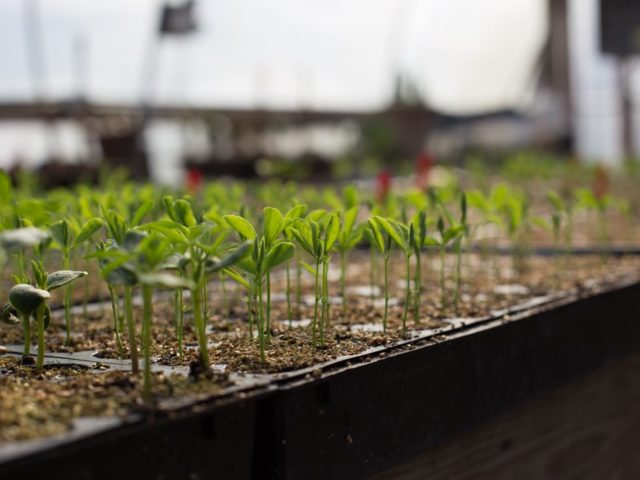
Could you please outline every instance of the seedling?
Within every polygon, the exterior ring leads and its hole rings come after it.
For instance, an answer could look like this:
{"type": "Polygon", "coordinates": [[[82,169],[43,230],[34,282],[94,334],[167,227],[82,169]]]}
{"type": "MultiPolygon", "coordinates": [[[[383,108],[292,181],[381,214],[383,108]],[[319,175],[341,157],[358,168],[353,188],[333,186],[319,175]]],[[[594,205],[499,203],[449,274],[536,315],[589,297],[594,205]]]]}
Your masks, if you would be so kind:
{"type": "MultiPolygon", "coordinates": [[[[32,261],[32,269],[36,286],[26,283],[16,283],[9,292],[9,301],[11,306],[18,313],[23,324],[24,332],[24,355],[30,355],[31,333],[30,323],[33,316],[37,328],[38,348],[36,367],[42,368],[44,361],[45,344],[44,339],[44,333],[50,321],[51,313],[46,301],[50,298],[50,291],[69,284],[81,277],[86,276],[88,272],[63,270],[47,274],[41,261],[32,261]]],[[[7,319],[12,320],[11,311],[5,306],[3,310],[7,319]]]]}
{"type": "Polygon", "coordinates": [[[348,254],[355,246],[359,244],[362,239],[363,234],[362,229],[356,227],[356,221],[358,214],[358,207],[356,206],[348,209],[342,213],[338,238],[335,244],[335,249],[339,252],[340,260],[340,294],[342,299],[343,315],[346,316],[348,304],[346,289],[346,277],[348,254]]]}
{"type": "Polygon", "coordinates": [[[312,344],[317,347],[317,332],[319,323],[320,337],[320,346],[324,346],[325,342],[324,332],[328,321],[329,305],[328,282],[328,272],[330,260],[330,253],[337,240],[339,233],[339,221],[336,214],[327,215],[322,211],[316,211],[309,215],[307,219],[298,219],[294,221],[293,233],[297,242],[314,260],[314,267],[307,266],[308,270],[314,275],[315,294],[314,303],[314,310],[312,322],[312,344]],[[318,308],[321,301],[322,307],[320,320],[318,323],[318,308]],[[322,266],[322,277],[320,280],[321,268],[322,266]]]}
{"type": "Polygon", "coordinates": [[[269,341],[271,333],[271,271],[277,266],[289,260],[295,252],[295,248],[292,243],[278,240],[285,227],[285,221],[281,212],[274,208],[266,207],[263,212],[263,230],[262,235],[258,235],[256,230],[248,220],[240,215],[228,215],[224,217],[228,224],[239,234],[241,238],[252,243],[251,255],[243,259],[238,265],[252,277],[252,286],[255,290],[258,307],[258,332],[261,361],[265,361],[265,345],[269,341]],[[266,317],[263,296],[263,289],[266,280],[266,317]]]}
{"type": "MultiPolygon", "coordinates": [[[[381,217],[377,216],[372,218],[378,229],[382,228],[388,237],[403,251],[405,258],[405,299],[402,317],[402,334],[405,338],[407,333],[406,321],[409,308],[411,293],[411,272],[410,267],[411,257],[415,254],[416,240],[415,226],[412,222],[408,225],[381,217]]],[[[387,307],[388,298],[387,289],[387,270],[388,252],[385,261],[385,318],[387,307]]]]}
{"type": "MultiPolygon", "coordinates": [[[[64,219],[56,223],[50,227],[50,235],[62,251],[65,270],[70,270],[70,259],[73,251],[89,239],[103,226],[103,222],[98,218],[92,218],[80,227],[64,219]]],[[[65,327],[65,342],[68,346],[70,342],[70,321],[71,295],[70,286],[66,285],[64,293],[65,327]]]]}
{"type": "MultiPolygon", "coordinates": [[[[368,219],[368,224],[373,244],[384,259],[384,302],[383,325],[383,331],[385,334],[387,330],[388,308],[389,300],[388,277],[388,267],[389,259],[393,238],[388,232],[395,231],[393,227],[385,228],[386,220],[378,216],[374,216],[368,219]]],[[[402,241],[395,240],[398,244],[402,241]]],[[[395,235],[397,236],[397,231],[395,235]]]]}

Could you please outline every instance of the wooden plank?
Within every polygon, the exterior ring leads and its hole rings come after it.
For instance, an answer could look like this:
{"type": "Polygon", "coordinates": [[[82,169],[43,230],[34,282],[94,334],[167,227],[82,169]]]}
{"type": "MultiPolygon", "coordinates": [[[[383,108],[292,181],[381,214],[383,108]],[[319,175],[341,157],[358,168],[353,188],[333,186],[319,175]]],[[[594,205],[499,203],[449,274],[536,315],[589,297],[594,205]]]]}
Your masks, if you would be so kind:
{"type": "Polygon", "coordinates": [[[583,379],[529,402],[442,446],[426,452],[413,460],[372,477],[376,480],[469,479],[488,478],[493,479],[621,479],[640,478],[640,455],[637,450],[640,443],[640,355],[636,354],[610,363],[583,379]]]}

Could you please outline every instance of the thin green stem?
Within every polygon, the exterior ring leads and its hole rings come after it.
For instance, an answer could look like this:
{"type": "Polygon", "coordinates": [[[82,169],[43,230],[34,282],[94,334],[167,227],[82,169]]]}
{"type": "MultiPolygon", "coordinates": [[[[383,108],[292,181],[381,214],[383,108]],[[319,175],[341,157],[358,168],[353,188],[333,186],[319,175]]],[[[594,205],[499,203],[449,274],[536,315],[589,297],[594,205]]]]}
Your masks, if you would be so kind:
{"type": "Polygon", "coordinates": [[[406,264],[406,284],[405,301],[402,318],[403,327],[402,336],[406,337],[407,330],[406,323],[409,307],[411,295],[411,280],[410,263],[411,253],[405,255],[406,264]]]}
{"type": "Polygon", "coordinates": [[[302,267],[299,260],[296,263],[296,296],[297,316],[300,318],[302,314],[302,267]]]}
{"type": "Polygon", "coordinates": [[[148,285],[143,285],[143,329],[144,335],[142,339],[142,343],[144,359],[144,379],[143,394],[144,398],[147,403],[151,400],[151,339],[152,321],[153,309],[152,298],[153,292],[152,287],[148,285]]]}
{"type": "MultiPolygon", "coordinates": [[[[183,357],[183,347],[184,325],[183,297],[183,291],[182,287],[175,288],[174,301],[174,313],[175,317],[174,321],[176,330],[178,344],[178,348],[179,358],[182,359],[183,357]]],[[[182,276],[179,272],[178,276],[182,276]]]]}
{"type": "Polygon", "coordinates": [[[202,292],[202,298],[203,304],[202,313],[204,321],[203,323],[206,325],[208,318],[209,313],[208,312],[208,286],[205,278],[201,278],[200,281],[202,292]]]}
{"type": "Polygon", "coordinates": [[[415,253],[416,262],[416,266],[414,276],[414,294],[413,317],[415,325],[419,324],[420,316],[421,292],[422,288],[421,281],[422,283],[421,274],[421,255],[418,249],[415,253]]]}
{"type": "Polygon", "coordinates": [[[132,297],[133,287],[128,285],[124,287],[125,314],[128,330],[128,335],[132,372],[136,375],[139,371],[139,367],[138,352],[134,319],[133,314],[133,306],[132,297]]]}
{"type": "Polygon", "coordinates": [[[267,297],[266,302],[266,340],[269,344],[271,340],[271,288],[270,273],[271,272],[267,271],[266,276],[266,293],[267,297]]]}
{"type": "Polygon", "coordinates": [[[347,255],[345,250],[340,250],[340,293],[342,300],[342,309],[343,317],[347,317],[347,305],[346,282],[346,259],[347,255]]]}
{"type": "Polygon", "coordinates": [[[44,323],[44,316],[45,306],[44,301],[38,308],[36,312],[36,316],[38,341],[38,349],[36,366],[39,370],[43,367],[44,363],[44,357],[45,347],[44,334],[45,330],[44,323]]]}
{"type": "Polygon", "coordinates": [[[285,293],[287,306],[288,324],[290,330],[292,327],[292,308],[290,290],[291,285],[290,284],[290,263],[289,260],[286,264],[286,288],[285,293]]]}
{"type": "MultiPolygon", "coordinates": [[[[68,345],[70,344],[71,336],[70,331],[71,325],[70,314],[71,302],[70,297],[71,295],[70,284],[66,284],[64,292],[64,299],[65,321],[65,344],[68,345]]],[[[69,252],[64,252],[64,270],[70,270],[70,261],[69,252]]]]}
{"type": "Polygon", "coordinates": [[[376,270],[375,272],[376,264],[376,256],[373,243],[370,247],[370,269],[369,273],[370,291],[370,300],[372,304],[375,296],[374,294],[376,281],[376,270]]]}
{"type": "Polygon", "coordinates": [[[249,284],[249,288],[247,294],[247,308],[248,312],[249,334],[249,339],[253,341],[254,319],[254,312],[253,312],[255,301],[254,303],[255,293],[255,283],[252,279],[249,284]]]}
{"type": "Polygon", "coordinates": [[[445,249],[444,245],[441,245],[440,250],[440,279],[441,301],[441,307],[443,311],[446,305],[445,286],[445,249]]]}
{"type": "Polygon", "coordinates": [[[259,275],[257,284],[259,308],[258,321],[258,332],[260,353],[260,357],[262,362],[264,363],[266,359],[265,352],[265,338],[264,325],[265,321],[264,314],[264,304],[262,286],[262,279],[259,275]]]}
{"type": "Polygon", "coordinates": [[[454,294],[454,298],[453,302],[456,313],[458,312],[459,300],[461,284],[461,280],[462,248],[462,239],[457,239],[455,243],[456,264],[455,285],[454,294]]]}
{"type": "Polygon", "coordinates": [[[320,328],[320,342],[321,346],[325,346],[325,329],[328,325],[329,309],[328,280],[329,259],[325,259],[322,263],[323,268],[322,277],[322,306],[320,328]]]}
{"type": "Polygon", "coordinates": [[[387,329],[388,307],[389,300],[388,279],[388,269],[389,255],[387,252],[384,256],[384,305],[383,328],[383,332],[386,333],[387,329]]]}
{"type": "Polygon", "coordinates": [[[202,285],[203,281],[202,276],[196,282],[195,288],[191,289],[192,301],[192,307],[194,316],[194,320],[199,346],[199,353],[201,365],[204,369],[208,369],[209,365],[208,351],[208,347],[206,333],[206,321],[203,317],[202,308],[202,300],[201,295],[204,290],[202,285]]]}
{"type": "Polygon", "coordinates": [[[319,290],[320,284],[319,279],[320,261],[321,260],[317,259],[315,265],[315,289],[314,310],[312,322],[312,343],[315,348],[317,340],[316,338],[318,305],[320,293],[319,290]]]}

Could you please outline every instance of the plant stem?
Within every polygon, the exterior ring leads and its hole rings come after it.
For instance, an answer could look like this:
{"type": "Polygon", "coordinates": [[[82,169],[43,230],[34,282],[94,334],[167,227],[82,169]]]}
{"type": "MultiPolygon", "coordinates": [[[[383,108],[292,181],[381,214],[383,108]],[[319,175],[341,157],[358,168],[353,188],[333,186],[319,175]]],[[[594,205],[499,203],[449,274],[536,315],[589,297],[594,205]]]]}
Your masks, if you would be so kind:
{"type": "Polygon", "coordinates": [[[43,367],[44,361],[44,353],[45,349],[44,334],[45,329],[44,326],[44,315],[45,305],[43,302],[37,309],[36,314],[36,318],[38,333],[38,349],[36,366],[39,370],[43,367]]]}
{"type": "Polygon", "coordinates": [[[324,336],[325,328],[328,324],[329,305],[328,286],[328,276],[329,260],[325,259],[322,263],[323,268],[322,279],[322,308],[320,328],[320,341],[322,347],[325,343],[324,336]]]}
{"type": "Polygon", "coordinates": [[[419,322],[420,311],[421,297],[421,254],[418,248],[415,253],[416,262],[416,266],[414,280],[414,296],[413,315],[414,323],[417,325],[419,322]]]}
{"type": "Polygon", "coordinates": [[[194,321],[199,345],[199,355],[202,366],[205,370],[209,368],[208,348],[206,334],[206,321],[203,317],[202,310],[202,302],[201,293],[205,291],[202,285],[203,280],[201,275],[195,286],[191,291],[192,299],[192,305],[194,317],[194,321]]]}
{"type": "Polygon", "coordinates": [[[119,351],[119,355],[122,359],[123,353],[123,346],[120,338],[118,320],[118,312],[117,299],[112,285],[108,285],[112,309],[113,320],[114,324],[113,327],[117,345],[119,351]]]}
{"type": "Polygon", "coordinates": [[[402,336],[406,337],[407,330],[406,325],[406,321],[410,302],[411,286],[411,282],[410,275],[411,277],[410,266],[410,262],[411,254],[405,254],[406,276],[406,290],[405,301],[402,318],[403,327],[402,336]]]}
{"type": "Polygon", "coordinates": [[[383,331],[386,335],[387,328],[388,306],[389,301],[388,282],[388,269],[389,255],[387,252],[384,256],[384,301],[385,299],[384,306],[383,327],[383,331]]]}
{"type": "Polygon", "coordinates": [[[203,304],[202,313],[204,321],[203,323],[206,325],[208,318],[208,286],[205,278],[204,277],[200,279],[200,280],[202,287],[202,296],[203,304]]]}
{"type": "Polygon", "coordinates": [[[178,344],[178,348],[179,358],[182,359],[183,357],[183,344],[184,328],[183,297],[183,290],[181,286],[175,289],[174,302],[175,325],[177,336],[178,344]]]}
{"type": "Polygon", "coordinates": [[[316,345],[316,338],[317,320],[318,306],[320,293],[319,292],[319,280],[320,260],[316,258],[315,269],[315,289],[314,310],[312,322],[312,343],[315,348],[316,345]]]}
{"type": "Polygon", "coordinates": [[[461,275],[462,253],[462,249],[461,245],[462,243],[461,239],[457,239],[455,243],[456,265],[455,283],[454,296],[454,307],[457,314],[458,308],[460,292],[461,282],[461,275]]]}
{"type": "Polygon", "coordinates": [[[249,284],[248,294],[247,301],[248,314],[249,332],[249,339],[251,340],[253,339],[254,319],[254,314],[253,310],[255,302],[254,303],[255,293],[255,283],[252,279],[249,284]]]}
{"type": "MultiPolygon", "coordinates": [[[[65,346],[70,344],[70,295],[71,295],[70,284],[66,284],[64,292],[64,299],[65,321],[65,346]]],[[[64,269],[69,271],[70,267],[70,258],[68,252],[64,252],[64,269]]]]}
{"type": "Polygon", "coordinates": [[[376,262],[376,256],[373,243],[370,247],[370,270],[369,274],[370,290],[370,300],[372,304],[375,296],[374,292],[376,280],[376,274],[375,270],[376,262]]]}
{"type": "Polygon", "coordinates": [[[128,330],[128,336],[132,368],[132,372],[136,375],[139,371],[139,365],[135,326],[133,315],[132,295],[133,287],[128,285],[124,287],[124,292],[125,312],[128,330]]]}
{"type": "Polygon", "coordinates": [[[271,288],[270,273],[269,270],[266,274],[266,292],[267,296],[266,307],[266,338],[268,344],[271,340],[271,288]]]}
{"type": "Polygon", "coordinates": [[[30,317],[30,315],[23,316],[23,321],[24,343],[23,355],[30,355],[31,339],[30,317]]]}
{"type": "Polygon", "coordinates": [[[258,292],[259,311],[258,318],[258,332],[260,353],[260,357],[262,362],[264,363],[266,359],[265,354],[264,319],[264,304],[262,288],[262,279],[259,275],[257,288],[258,292]]]}
{"type": "Polygon", "coordinates": [[[440,251],[440,278],[441,300],[441,308],[443,312],[446,305],[445,290],[445,246],[441,244],[440,251]]]}
{"type": "Polygon", "coordinates": [[[287,261],[286,266],[286,288],[285,293],[287,306],[288,324],[290,330],[292,327],[292,309],[290,291],[290,263],[291,262],[287,261]]]}
{"type": "Polygon", "coordinates": [[[302,266],[298,260],[296,263],[296,293],[297,315],[300,318],[302,314],[302,307],[301,309],[302,301],[302,266]]]}
{"type": "Polygon", "coordinates": [[[342,300],[342,307],[343,317],[347,317],[347,306],[346,283],[346,250],[340,250],[340,293],[342,300]]]}
{"type": "Polygon", "coordinates": [[[153,311],[152,296],[153,292],[152,287],[148,285],[143,285],[143,329],[144,335],[142,339],[143,354],[145,363],[144,366],[144,377],[143,396],[147,404],[151,399],[151,324],[153,311]]]}

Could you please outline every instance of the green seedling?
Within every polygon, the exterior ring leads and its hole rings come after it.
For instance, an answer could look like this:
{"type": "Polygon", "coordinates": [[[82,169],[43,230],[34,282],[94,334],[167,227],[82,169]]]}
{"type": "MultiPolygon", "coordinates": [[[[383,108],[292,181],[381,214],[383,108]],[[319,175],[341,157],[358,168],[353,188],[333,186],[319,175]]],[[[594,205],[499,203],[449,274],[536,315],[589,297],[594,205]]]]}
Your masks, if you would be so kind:
{"type": "MultiPolygon", "coordinates": [[[[296,218],[303,218],[306,213],[308,208],[306,204],[299,204],[289,210],[284,216],[284,226],[283,233],[285,240],[291,243],[294,241],[294,235],[292,231],[293,223],[296,218]]],[[[286,284],[285,293],[287,306],[287,310],[289,325],[291,329],[293,316],[291,297],[291,288],[290,267],[291,261],[286,261],[286,284]]],[[[297,312],[300,316],[301,292],[301,267],[298,261],[296,272],[296,282],[297,312]]]]}
{"type": "Polygon", "coordinates": [[[317,347],[317,332],[319,322],[320,337],[320,346],[324,347],[325,343],[324,331],[328,323],[329,311],[328,275],[330,259],[330,253],[338,238],[340,229],[337,214],[327,214],[319,211],[310,213],[306,219],[298,219],[294,221],[293,233],[297,242],[314,260],[314,267],[307,266],[308,270],[314,275],[314,311],[312,321],[312,344],[317,347]],[[318,323],[318,308],[321,302],[322,307],[320,320],[318,323]]]}
{"type": "MultiPolygon", "coordinates": [[[[87,272],[79,271],[62,270],[47,274],[41,261],[32,261],[32,269],[36,286],[26,283],[18,283],[12,287],[9,293],[10,306],[18,313],[23,324],[24,334],[24,355],[30,355],[31,337],[31,317],[33,317],[37,328],[38,348],[36,367],[42,368],[44,361],[45,344],[44,337],[45,330],[50,323],[51,313],[46,301],[50,298],[50,291],[69,284],[81,277],[86,276],[87,272]]],[[[11,314],[11,310],[5,306],[3,311],[11,314]]],[[[15,316],[8,315],[8,320],[15,320],[15,316]]]]}
{"type": "Polygon", "coordinates": [[[242,239],[252,244],[251,254],[243,259],[238,266],[250,275],[252,279],[249,298],[253,296],[258,312],[258,335],[261,361],[265,361],[265,345],[269,342],[271,333],[271,272],[277,266],[288,261],[293,255],[296,247],[291,243],[277,239],[283,232],[285,225],[284,217],[280,211],[271,207],[266,207],[263,212],[263,228],[262,235],[259,235],[253,225],[245,218],[239,215],[228,215],[224,217],[225,221],[239,234],[242,239]],[[266,282],[266,316],[263,294],[266,282]]]}
{"type": "Polygon", "coordinates": [[[339,252],[340,262],[340,294],[342,299],[343,317],[347,314],[348,301],[346,291],[346,277],[348,256],[349,252],[359,244],[362,239],[363,233],[362,229],[356,226],[356,222],[358,214],[358,207],[354,206],[344,211],[341,216],[340,229],[338,237],[334,248],[339,252]]]}
{"type": "MultiPolygon", "coordinates": [[[[393,237],[388,232],[395,231],[393,227],[389,228],[385,228],[386,220],[378,216],[374,216],[368,219],[368,224],[370,233],[373,243],[379,254],[383,256],[384,264],[384,299],[383,330],[385,334],[387,330],[388,308],[389,300],[388,277],[388,265],[392,242],[394,241],[393,237]]],[[[395,240],[397,244],[399,242],[395,240]]]]}
{"type": "MultiPolygon", "coordinates": [[[[411,257],[415,254],[416,240],[416,235],[414,223],[406,224],[378,216],[374,216],[373,221],[378,229],[382,229],[391,240],[403,251],[405,258],[405,299],[402,316],[402,334],[405,338],[407,334],[407,329],[406,322],[410,303],[411,293],[411,257]]],[[[387,285],[387,274],[388,250],[385,259],[385,320],[388,300],[387,285]]]]}
{"type": "Polygon", "coordinates": [[[463,231],[464,227],[461,225],[452,225],[446,228],[444,218],[439,216],[437,223],[437,228],[439,235],[439,239],[434,242],[439,245],[440,267],[440,280],[441,302],[441,307],[443,312],[447,305],[445,275],[446,265],[445,260],[446,248],[451,242],[456,240],[463,231]]]}
{"type": "MultiPolygon", "coordinates": [[[[52,225],[49,231],[51,236],[61,250],[63,255],[64,269],[69,271],[71,267],[70,262],[72,252],[93,236],[103,225],[102,219],[94,218],[87,221],[82,227],[78,227],[68,221],[64,219],[52,225]]],[[[66,285],[64,293],[65,327],[65,342],[68,346],[70,342],[70,323],[71,293],[70,286],[66,285]]]]}

